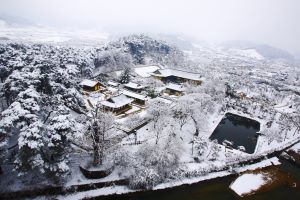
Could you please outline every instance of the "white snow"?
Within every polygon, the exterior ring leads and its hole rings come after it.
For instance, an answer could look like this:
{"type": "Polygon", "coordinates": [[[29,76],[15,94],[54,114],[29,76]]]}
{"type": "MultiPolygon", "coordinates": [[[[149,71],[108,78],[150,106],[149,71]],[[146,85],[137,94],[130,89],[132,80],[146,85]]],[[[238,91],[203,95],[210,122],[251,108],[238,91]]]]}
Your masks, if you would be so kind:
{"type": "Polygon", "coordinates": [[[108,81],[107,84],[111,86],[116,87],[120,84],[119,83],[112,81],[108,81]]]}
{"type": "MultiPolygon", "coordinates": [[[[156,186],[152,189],[157,190],[162,189],[169,188],[186,184],[191,184],[199,182],[205,180],[207,180],[219,177],[223,177],[231,174],[231,172],[227,171],[219,171],[221,172],[210,173],[206,175],[192,178],[188,178],[181,180],[167,183],[163,183],[156,186]]],[[[276,157],[273,157],[273,158],[262,161],[258,163],[253,164],[243,167],[238,168],[236,171],[240,173],[248,170],[252,170],[266,167],[272,165],[272,163],[275,165],[279,165],[280,163],[276,157]]],[[[195,162],[194,165],[196,165],[195,162]]]]}
{"type": "Polygon", "coordinates": [[[140,109],[140,108],[136,106],[131,106],[133,107],[129,110],[125,112],[125,114],[129,114],[134,113],[142,109],[140,109]]]}
{"type": "Polygon", "coordinates": [[[135,73],[136,73],[140,76],[146,78],[146,77],[150,77],[151,76],[150,72],[151,73],[159,69],[161,69],[157,66],[146,66],[144,67],[138,67],[134,69],[135,73]]]}
{"type": "Polygon", "coordinates": [[[290,113],[297,112],[297,110],[296,110],[294,105],[292,103],[291,105],[291,100],[289,98],[285,98],[282,103],[275,105],[274,108],[276,110],[279,112],[284,113],[290,113]]]}
{"type": "Polygon", "coordinates": [[[166,88],[169,89],[182,92],[183,90],[184,92],[184,89],[182,85],[170,83],[170,84],[167,85],[166,88]]]}
{"type": "Polygon", "coordinates": [[[162,69],[157,71],[159,72],[157,73],[152,73],[150,74],[156,76],[161,77],[165,77],[174,76],[191,80],[201,80],[201,75],[197,73],[194,73],[180,70],[172,69],[162,69]]]}
{"type": "Polygon", "coordinates": [[[236,192],[239,196],[243,196],[246,194],[248,194],[258,189],[269,181],[268,180],[264,175],[265,174],[252,174],[248,173],[250,174],[244,174],[238,177],[230,186],[231,189],[236,192]]]}
{"type": "Polygon", "coordinates": [[[109,35],[108,33],[92,30],[86,31],[71,29],[57,29],[57,28],[38,25],[37,26],[33,25],[25,26],[16,26],[8,24],[4,20],[0,20],[0,34],[2,37],[6,37],[11,40],[20,41],[24,41],[46,43],[61,43],[72,42],[74,45],[77,42],[81,41],[85,44],[89,44],[93,43],[95,45],[103,42],[108,39],[109,35]]]}
{"type": "Polygon", "coordinates": [[[247,57],[259,60],[263,60],[265,58],[254,49],[229,49],[229,51],[230,53],[235,54],[241,56],[247,57]]]}
{"type": "Polygon", "coordinates": [[[106,195],[117,194],[122,194],[132,192],[134,191],[129,189],[125,186],[111,186],[109,187],[101,188],[99,189],[91,190],[84,192],[80,192],[73,194],[65,196],[58,196],[57,198],[60,200],[77,200],[89,197],[94,197],[106,195]]]}
{"type": "Polygon", "coordinates": [[[132,98],[141,100],[145,101],[146,100],[146,96],[139,94],[137,94],[137,93],[126,90],[125,89],[122,93],[127,96],[129,97],[133,97],[132,98]]]}
{"type": "Polygon", "coordinates": [[[119,90],[117,88],[113,87],[107,87],[106,89],[113,93],[115,93],[119,90]]]}
{"type": "Polygon", "coordinates": [[[95,81],[86,79],[84,80],[79,84],[83,86],[93,87],[99,82],[95,81]]]}
{"type": "Polygon", "coordinates": [[[170,99],[169,99],[162,97],[159,97],[155,98],[155,99],[163,102],[167,104],[171,104],[174,102],[170,99]]]}
{"type": "Polygon", "coordinates": [[[122,94],[123,95],[120,95],[113,97],[110,99],[109,100],[100,102],[102,105],[112,108],[119,108],[128,104],[132,102],[133,100],[129,98],[122,94]]]}
{"type": "Polygon", "coordinates": [[[145,87],[137,83],[130,82],[128,83],[123,85],[126,87],[136,89],[142,89],[145,87]]]}
{"type": "Polygon", "coordinates": [[[300,152],[300,143],[298,143],[296,144],[289,149],[296,151],[294,152],[300,152]]]}

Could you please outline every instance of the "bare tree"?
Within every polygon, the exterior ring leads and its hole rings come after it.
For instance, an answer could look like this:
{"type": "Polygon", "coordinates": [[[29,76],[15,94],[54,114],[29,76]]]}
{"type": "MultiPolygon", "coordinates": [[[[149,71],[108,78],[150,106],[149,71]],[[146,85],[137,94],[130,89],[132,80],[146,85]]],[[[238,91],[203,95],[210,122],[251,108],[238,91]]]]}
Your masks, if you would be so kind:
{"type": "Polygon", "coordinates": [[[183,99],[179,99],[177,103],[172,109],[174,117],[176,120],[180,125],[180,130],[182,130],[182,128],[187,122],[190,116],[191,111],[190,106],[190,101],[183,99]]]}
{"type": "Polygon", "coordinates": [[[110,130],[114,127],[114,115],[111,113],[100,112],[96,112],[96,113],[91,123],[91,132],[90,136],[92,140],[93,144],[93,152],[94,154],[93,163],[95,166],[103,163],[103,159],[105,147],[107,142],[106,138],[109,131],[110,130]]]}
{"type": "Polygon", "coordinates": [[[156,134],[156,144],[158,144],[159,139],[159,135],[165,127],[167,124],[168,119],[170,119],[170,117],[168,117],[168,113],[169,111],[165,103],[160,101],[157,101],[153,103],[149,109],[148,114],[149,112],[149,116],[153,123],[153,128],[156,134]]]}

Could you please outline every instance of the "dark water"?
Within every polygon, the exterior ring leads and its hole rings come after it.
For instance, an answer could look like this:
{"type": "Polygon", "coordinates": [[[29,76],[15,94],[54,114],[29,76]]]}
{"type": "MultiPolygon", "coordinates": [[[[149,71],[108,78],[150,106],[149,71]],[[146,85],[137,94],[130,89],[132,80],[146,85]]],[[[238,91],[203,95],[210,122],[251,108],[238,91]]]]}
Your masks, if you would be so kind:
{"type": "Polygon", "coordinates": [[[222,144],[224,140],[232,141],[233,143],[230,147],[237,149],[238,146],[244,146],[247,153],[254,153],[257,141],[257,133],[260,129],[260,125],[257,121],[229,113],[227,113],[223,119],[221,121],[210,137],[211,140],[217,140],[219,144],[222,144]]]}
{"type": "Polygon", "coordinates": [[[282,164],[280,167],[282,170],[291,175],[294,180],[298,183],[296,188],[291,188],[287,186],[283,185],[279,187],[270,190],[266,192],[256,194],[246,197],[242,198],[235,194],[229,187],[230,183],[237,177],[237,175],[233,175],[202,182],[191,185],[186,185],[164,190],[158,191],[142,192],[130,194],[122,195],[118,195],[107,197],[99,197],[95,199],[103,199],[126,200],[207,200],[230,200],[234,199],[253,200],[300,200],[300,168],[295,166],[284,160],[279,160],[282,164]]]}

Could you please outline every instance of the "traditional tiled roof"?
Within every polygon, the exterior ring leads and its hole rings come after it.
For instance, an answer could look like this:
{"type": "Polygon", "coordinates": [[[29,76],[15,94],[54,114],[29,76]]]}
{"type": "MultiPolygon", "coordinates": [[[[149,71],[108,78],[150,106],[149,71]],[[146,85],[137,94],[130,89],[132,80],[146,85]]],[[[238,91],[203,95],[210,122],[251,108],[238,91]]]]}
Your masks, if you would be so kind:
{"type": "Polygon", "coordinates": [[[112,81],[108,81],[107,84],[111,86],[117,87],[119,84],[119,83],[112,81]]]}
{"type": "Polygon", "coordinates": [[[197,73],[188,72],[174,69],[159,69],[152,73],[150,73],[151,75],[161,77],[165,77],[174,76],[186,79],[200,81],[201,79],[201,75],[197,73]]]}
{"type": "Polygon", "coordinates": [[[86,79],[84,80],[79,84],[83,86],[94,87],[98,82],[99,84],[99,82],[91,80],[86,79]]]}
{"type": "Polygon", "coordinates": [[[107,107],[114,108],[119,108],[131,103],[133,100],[129,98],[122,94],[117,96],[116,96],[109,99],[105,101],[99,102],[103,105],[107,107]]]}
{"type": "Polygon", "coordinates": [[[141,100],[145,101],[146,100],[146,96],[139,94],[137,94],[137,93],[126,90],[125,89],[122,93],[127,96],[130,97],[141,100]]]}
{"type": "Polygon", "coordinates": [[[128,83],[123,85],[126,87],[136,89],[142,89],[146,87],[139,84],[131,82],[128,83]]]}
{"type": "Polygon", "coordinates": [[[184,90],[183,86],[182,86],[178,84],[173,84],[171,83],[167,85],[166,88],[169,89],[177,91],[183,92],[184,90]]]}
{"type": "Polygon", "coordinates": [[[134,68],[135,73],[136,73],[140,76],[146,78],[146,77],[150,77],[151,76],[150,73],[151,73],[161,68],[158,68],[160,67],[153,65],[148,66],[138,67],[134,68]]]}

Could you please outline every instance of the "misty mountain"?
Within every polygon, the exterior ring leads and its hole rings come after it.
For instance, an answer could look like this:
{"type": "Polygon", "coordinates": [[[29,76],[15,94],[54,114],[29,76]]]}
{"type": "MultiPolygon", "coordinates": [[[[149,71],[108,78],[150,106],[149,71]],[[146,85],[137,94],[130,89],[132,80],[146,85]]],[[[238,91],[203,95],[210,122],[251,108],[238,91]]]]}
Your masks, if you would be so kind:
{"type": "Polygon", "coordinates": [[[132,35],[126,36],[111,42],[97,49],[97,55],[94,63],[96,68],[99,68],[111,70],[115,70],[133,66],[132,65],[139,64],[159,63],[164,65],[177,66],[181,65],[184,60],[184,56],[181,50],[175,46],[165,41],[152,38],[148,36],[141,34],[136,34],[132,35]]]}
{"type": "Polygon", "coordinates": [[[280,59],[293,60],[295,59],[294,56],[287,51],[281,49],[265,44],[258,44],[248,41],[227,41],[229,42],[224,42],[220,45],[226,48],[233,48],[245,50],[250,49],[255,49],[259,54],[268,59],[280,59]]]}
{"type": "Polygon", "coordinates": [[[11,15],[5,14],[1,14],[0,17],[0,21],[4,22],[6,25],[13,26],[25,27],[28,26],[37,26],[37,24],[30,20],[25,18],[11,15]]]}

